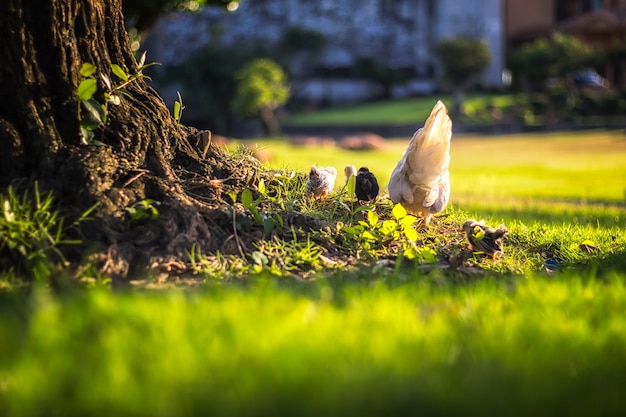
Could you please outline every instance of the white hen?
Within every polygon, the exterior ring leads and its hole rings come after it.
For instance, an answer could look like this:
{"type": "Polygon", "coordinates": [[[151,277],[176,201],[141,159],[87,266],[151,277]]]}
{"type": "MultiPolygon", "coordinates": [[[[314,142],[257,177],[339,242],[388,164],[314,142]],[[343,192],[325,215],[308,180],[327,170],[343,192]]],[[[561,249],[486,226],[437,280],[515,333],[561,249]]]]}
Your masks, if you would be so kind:
{"type": "Polygon", "coordinates": [[[439,100],[435,105],[423,128],[415,132],[402,158],[398,163],[392,174],[388,185],[389,195],[393,203],[400,203],[409,213],[422,216],[427,226],[429,224],[432,214],[443,211],[448,203],[450,192],[449,168],[450,156],[449,152],[452,124],[444,104],[439,100]]]}

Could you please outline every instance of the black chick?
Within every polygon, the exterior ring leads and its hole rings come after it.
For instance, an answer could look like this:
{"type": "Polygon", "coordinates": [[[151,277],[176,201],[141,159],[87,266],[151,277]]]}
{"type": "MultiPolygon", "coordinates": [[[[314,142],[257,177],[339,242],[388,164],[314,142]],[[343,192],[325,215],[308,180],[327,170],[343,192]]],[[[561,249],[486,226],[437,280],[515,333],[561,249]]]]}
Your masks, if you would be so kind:
{"type": "Polygon", "coordinates": [[[356,183],[355,192],[356,196],[359,201],[370,201],[374,200],[378,196],[379,190],[379,186],[376,178],[373,173],[371,173],[367,167],[361,167],[358,171],[356,178],[356,183]]]}
{"type": "Polygon", "coordinates": [[[503,248],[502,243],[503,239],[508,233],[508,231],[504,225],[501,225],[497,228],[487,226],[482,222],[477,222],[474,220],[467,220],[463,225],[463,229],[469,242],[471,245],[473,250],[484,254],[495,260],[496,255],[503,255],[503,248]]]}

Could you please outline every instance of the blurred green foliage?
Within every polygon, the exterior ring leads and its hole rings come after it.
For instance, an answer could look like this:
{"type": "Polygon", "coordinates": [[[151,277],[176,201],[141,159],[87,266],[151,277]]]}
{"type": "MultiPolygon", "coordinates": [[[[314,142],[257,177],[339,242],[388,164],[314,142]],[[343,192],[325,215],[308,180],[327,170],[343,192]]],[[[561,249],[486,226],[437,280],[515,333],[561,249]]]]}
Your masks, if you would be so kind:
{"type": "Polygon", "coordinates": [[[379,84],[382,88],[381,98],[386,99],[390,99],[392,96],[392,90],[395,85],[403,84],[408,81],[409,77],[405,70],[397,68],[391,68],[384,65],[377,59],[374,57],[369,56],[367,57],[361,57],[357,59],[354,65],[356,75],[369,79],[379,84]]]}
{"type": "Polygon", "coordinates": [[[441,63],[445,80],[449,83],[453,91],[454,104],[451,112],[454,115],[460,116],[464,114],[464,93],[472,81],[488,68],[491,62],[492,57],[487,44],[484,40],[467,37],[455,37],[451,38],[445,38],[441,40],[435,45],[434,52],[441,63]]]}
{"type": "Polygon", "coordinates": [[[603,62],[604,56],[600,50],[582,42],[571,36],[555,32],[552,36],[535,40],[512,51],[508,58],[508,64],[514,75],[514,80],[518,80],[526,91],[545,91],[548,87],[547,81],[551,79],[564,80],[574,71],[583,69],[587,67],[597,67],[603,62]]]}
{"type": "Polygon", "coordinates": [[[434,52],[441,62],[446,80],[454,87],[466,87],[472,79],[486,70],[491,62],[491,56],[488,46],[484,40],[466,37],[456,37],[452,38],[445,38],[439,41],[435,47],[434,52]]]}
{"type": "Polygon", "coordinates": [[[236,113],[242,116],[259,116],[266,127],[268,134],[275,136],[281,133],[274,111],[278,107],[285,104],[289,98],[290,88],[286,74],[278,64],[268,58],[258,58],[249,63],[237,73],[236,77],[238,82],[233,107],[236,113]]]}

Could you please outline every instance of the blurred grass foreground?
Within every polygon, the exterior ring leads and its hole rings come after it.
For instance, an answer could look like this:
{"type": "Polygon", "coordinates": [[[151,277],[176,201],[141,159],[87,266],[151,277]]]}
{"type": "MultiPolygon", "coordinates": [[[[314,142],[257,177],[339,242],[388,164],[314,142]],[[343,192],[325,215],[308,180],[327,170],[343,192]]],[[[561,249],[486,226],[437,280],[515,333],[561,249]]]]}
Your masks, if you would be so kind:
{"type": "Polygon", "coordinates": [[[552,281],[533,277],[513,283],[485,280],[469,286],[438,289],[420,279],[409,282],[378,282],[339,275],[326,281],[301,285],[288,285],[260,277],[244,285],[209,287],[197,292],[127,293],[91,292],[62,301],[38,290],[26,308],[19,294],[2,294],[0,365],[0,412],[3,416],[92,415],[175,416],[184,415],[364,415],[618,415],[623,409],[623,388],[626,382],[626,292],[623,275],[604,281],[577,278],[552,281]],[[20,322],[20,309],[30,309],[29,324],[20,322]]]}

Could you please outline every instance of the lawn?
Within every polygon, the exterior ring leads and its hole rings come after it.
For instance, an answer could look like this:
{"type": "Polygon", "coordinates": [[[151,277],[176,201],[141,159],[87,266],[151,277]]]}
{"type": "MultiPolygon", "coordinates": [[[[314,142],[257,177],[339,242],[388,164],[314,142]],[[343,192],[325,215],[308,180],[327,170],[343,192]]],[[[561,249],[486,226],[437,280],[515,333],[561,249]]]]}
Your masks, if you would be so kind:
{"type": "MultiPolygon", "coordinates": [[[[286,125],[354,125],[358,126],[377,125],[410,125],[417,124],[419,120],[425,121],[437,99],[441,99],[449,109],[452,105],[452,100],[448,95],[435,98],[427,96],[396,100],[365,103],[347,107],[313,110],[291,114],[282,119],[282,123],[286,125]]],[[[465,110],[469,115],[485,109],[488,102],[499,108],[510,106],[515,98],[512,94],[468,94],[465,103],[465,110]]]]}
{"type": "MultiPolygon", "coordinates": [[[[137,288],[115,290],[102,286],[56,294],[44,286],[0,291],[0,416],[85,415],[179,416],[184,415],[418,415],[429,416],[454,415],[619,415],[626,405],[622,392],[626,383],[626,166],[626,140],[621,132],[598,131],[584,134],[560,133],[539,136],[485,137],[454,137],[451,151],[452,204],[428,231],[420,230],[420,242],[438,254],[464,246],[459,227],[467,217],[483,218],[494,224],[504,222],[509,229],[504,256],[495,261],[478,257],[468,260],[473,267],[452,271],[422,257],[413,262],[390,263],[388,255],[374,260],[362,250],[355,268],[329,267],[307,276],[295,272],[275,277],[268,268],[241,278],[200,271],[194,278],[195,287],[154,285],[157,280],[149,278],[137,288]]],[[[305,172],[312,165],[368,165],[385,185],[409,138],[392,139],[383,152],[365,152],[291,147],[283,141],[262,141],[262,145],[272,156],[267,167],[305,172]]],[[[303,207],[303,211],[336,221],[327,205],[303,207]]],[[[383,197],[377,208],[382,216],[388,206],[383,197]]]]}

